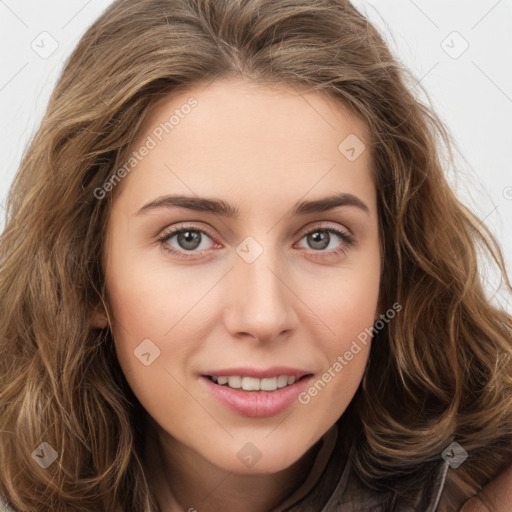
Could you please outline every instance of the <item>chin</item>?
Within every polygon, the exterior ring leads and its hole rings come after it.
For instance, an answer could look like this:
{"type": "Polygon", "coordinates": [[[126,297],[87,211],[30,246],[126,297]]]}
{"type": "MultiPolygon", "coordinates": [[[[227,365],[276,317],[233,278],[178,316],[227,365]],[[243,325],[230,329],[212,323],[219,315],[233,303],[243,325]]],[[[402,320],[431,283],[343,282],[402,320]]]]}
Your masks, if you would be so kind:
{"type": "Polygon", "coordinates": [[[219,454],[211,454],[213,457],[207,457],[213,464],[227,471],[238,474],[254,475],[270,473],[277,473],[288,468],[298,461],[307,452],[307,448],[302,451],[297,445],[296,438],[289,437],[291,442],[290,446],[283,446],[281,441],[275,447],[269,442],[263,448],[262,443],[246,441],[241,444],[237,443],[233,449],[227,449],[228,452],[234,453],[234,457],[226,457],[226,452],[219,454]],[[219,458],[215,455],[221,455],[219,458]]]}

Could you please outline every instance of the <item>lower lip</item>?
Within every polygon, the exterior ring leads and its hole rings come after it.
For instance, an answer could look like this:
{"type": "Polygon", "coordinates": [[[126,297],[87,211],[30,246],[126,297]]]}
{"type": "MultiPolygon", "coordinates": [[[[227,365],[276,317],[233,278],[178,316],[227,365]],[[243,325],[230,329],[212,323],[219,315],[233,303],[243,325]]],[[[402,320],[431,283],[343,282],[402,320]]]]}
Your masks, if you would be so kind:
{"type": "Polygon", "coordinates": [[[216,384],[205,376],[201,376],[200,380],[204,382],[212,394],[216,398],[227,407],[238,414],[249,417],[268,417],[276,415],[282,412],[292,405],[300,393],[304,391],[313,375],[309,375],[291,385],[272,391],[244,391],[216,384]]]}

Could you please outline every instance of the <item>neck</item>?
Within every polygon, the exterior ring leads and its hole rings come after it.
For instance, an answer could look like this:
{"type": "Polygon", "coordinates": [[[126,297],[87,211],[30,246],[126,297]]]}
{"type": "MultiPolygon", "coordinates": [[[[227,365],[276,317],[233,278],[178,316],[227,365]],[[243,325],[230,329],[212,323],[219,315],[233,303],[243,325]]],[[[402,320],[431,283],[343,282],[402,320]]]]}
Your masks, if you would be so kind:
{"type": "Polygon", "coordinates": [[[305,481],[320,447],[320,441],[316,443],[299,459],[289,467],[276,473],[252,474],[237,474],[223,469],[209,462],[194,450],[182,444],[164,431],[151,420],[147,432],[145,456],[145,463],[151,488],[160,506],[160,512],[202,511],[215,512],[240,511],[240,503],[244,504],[244,512],[267,512],[277,507],[305,481]]]}

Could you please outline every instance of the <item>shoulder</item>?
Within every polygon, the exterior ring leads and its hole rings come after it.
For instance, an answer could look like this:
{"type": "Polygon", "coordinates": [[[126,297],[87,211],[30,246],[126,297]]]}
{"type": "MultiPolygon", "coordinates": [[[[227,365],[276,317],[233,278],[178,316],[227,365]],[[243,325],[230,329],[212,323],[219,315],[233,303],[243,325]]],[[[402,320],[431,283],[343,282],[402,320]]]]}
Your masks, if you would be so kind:
{"type": "Polygon", "coordinates": [[[460,512],[510,512],[512,509],[512,464],[485,486],[485,488],[476,496],[467,501],[460,510],[460,512]]]}
{"type": "MultiPolygon", "coordinates": [[[[327,504],[320,511],[325,512],[352,512],[356,510],[367,512],[383,512],[390,509],[391,504],[399,497],[393,490],[383,491],[376,491],[369,487],[355,472],[350,457],[347,465],[327,504]]],[[[444,460],[432,465],[432,470],[423,487],[413,499],[415,503],[411,505],[399,504],[392,509],[402,512],[412,512],[421,510],[436,511],[445,486],[447,471],[449,466],[444,460]]]]}

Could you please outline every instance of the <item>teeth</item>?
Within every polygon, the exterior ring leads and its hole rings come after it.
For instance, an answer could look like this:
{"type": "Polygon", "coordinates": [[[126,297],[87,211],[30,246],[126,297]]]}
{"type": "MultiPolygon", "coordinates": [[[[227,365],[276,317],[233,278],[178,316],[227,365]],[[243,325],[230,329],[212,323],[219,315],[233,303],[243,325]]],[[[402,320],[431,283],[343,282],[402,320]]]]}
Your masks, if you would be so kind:
{"type": "Polygon", "coordinates": [[[248,391],[259,391],[260,389],[260,383],[261,383],[260,379],[256,378],[248,377],[243,377],[241,382],[242,388],[243,390],[248,391]]]}
{"type": "Polygon", "coordinates": [[[276,384],[279,389],[288,385],[288,377],[286,376],[280,376],[275,380],[277,381],[276,384]]]}
{"type": "Polygon", "coordinates": [[[228,383],[229,387],[233,388],[237,388],[237,389],[242,387],[242,380],[240,376],[230,376],[232,377],[228,377],[228,383]]]}
{"type": "Polygon", "coordinates": [[[211,377],[212,381],[220,385],[226,385],[229,387],[236,389],[242,389],[245,391],[273,391],[290,385],[296,382],[296,377],[283,375],[278,377],[258,379],[258,378],[235,376],[227,376],[211,377]]]}
{"type": "MultiPolygon", "coordinates": [[[[267,391],[273,391],[277,389],[277,388],[284,387],[279,385],[280,381],[280,379],[283,379],[283,376],[276,378],[265,378],[261,379],[260,386],[260,390],[267,391]]],[[[287,379],[285,376],[284,378],[287,385],[287,379]]]]}

